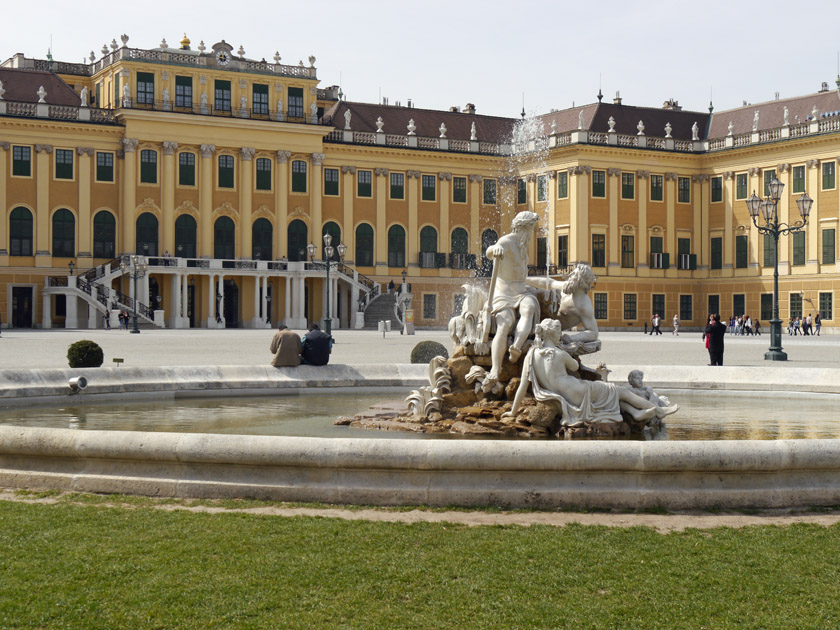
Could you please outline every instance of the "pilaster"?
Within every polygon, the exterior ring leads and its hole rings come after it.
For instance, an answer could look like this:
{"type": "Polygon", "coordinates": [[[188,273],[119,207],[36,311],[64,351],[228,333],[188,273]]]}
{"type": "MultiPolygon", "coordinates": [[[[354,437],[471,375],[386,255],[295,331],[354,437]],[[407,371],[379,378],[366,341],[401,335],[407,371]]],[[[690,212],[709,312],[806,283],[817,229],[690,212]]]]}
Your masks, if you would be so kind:
{"type": "MultiPolygon", "coordinates": [[[[708,231],[708,224],[710,193],[710,176],[707,174],[696,174],[692,176],[693,189],[692,194],[693,216],[692,239],[692,248],[690,252],[698,252],[697,241],[704,242],[709,240],[701,238],[704,231],[708,231]]],[[[679,255],[678,249],[674,255],[677,268],[679,261],[678,259],[679,255]]],[[[697,257],[704,260],[702,255],[697,257]]]]}
{"type": "Polygon", "coordinates": [[[161,227],[163,248],[164,252],[175,253],[174,221],[175,201],[175,165],[174,154],[178,144],[174,142],[163,141],[163,157],[161,173],[161,199],[162,223],[161,227]]]}
{"type": "Polygon", "coordinates": [[[569,262],[573,265],[579,262],[590,263],[589,232],[589,215],[588,210],[590,166],[577,166],[569,169],[570,219],[569,262]]]}
{"type": "Polygon", "coordinates": [[[312,194],[310,195],[311,205],[312,229],[313,242],[317,243],[321,241],[322,237],[323,215],[322,216],[323,197],[322,193],[323,185],[323,169],[322,164],[326,154],[320,153],[312,153],[312,171],[311,184],[312,194]]]}
{"type": "Polygon", "coordinates": [[[94,149],[87,147],[77,147],[76,151],[78,155],[77,173],[78,183],[78,257],[83,258],[92,257],[91,240],[91,158],[94,154],[94,149]]]}
{"type": "Polygon", "coordinates": [[[36,160],[35,170],[36,180],[36,267],[51,266],[51,250],[49,240],[50,231],[49,227],[50,219],[50,163],[53,146],[44,144],[35,144],[36,160]]]}
{"type": "Polygon", "coordinates": [[[619,168],[608,168],[607,173],[609,186],[608,199],[609,208],[608,249],[607,271],[608,275],[616,275],[620,274],[619,232],[618,217],[618,206],[619,192],[618,188],[620,172],[619,168]]]}
{"type": "Polygon", "coordinates": [[[807,180],[806,191],[810,191],[809,196],[813,198],[813,203],[808,221],[805,227],[807,247],[806,248],[806,263],[809,273],[819,273],[819,232],[820,228],[819,185],[819,172],[820,162],[817,160],[809,160],[806,162],[807,180]]]}
{"type": "Polygon", "coordinates": [[[408,266],[417,266],[419,262],[419,189],[421,178],[420,171],[410,170],[406,172],[406,183],[408,195],[408,218],[407,251],[407,260],[408,266]]]}
{"type": "Polygon", "coordinates": [[[252,258],[252,204],[253,176],[252,167],[255,148],[243,147],[240,152],[240,168],[239,195],[240,217],[240,244],[238,256],[242,258],[252,258]]]}
{"type": "MultiPolygon", "coordinates": [[[[212,222],[213,200],[213,157],[216,149],[215,145],[202,144],[200,148],[201,153],[199,181],[199,221],[198,256],[211,259],[213,255],[213,229],[212,222]]],[[[211,282],[209,286],[212,294],[216,293],[211,282]]],[[[208,320],[212,319],[212,308],[208,320]]]]}
{"type": "MultiPolygon", "coordinates": [[[[735,176],[734,172],[728,171],[723,174],[724,225],[723,265],[727,269],[731,269],[734,276],[734,257],[735,253],[734,230],[734,212],[735,176]]],[[[703,255],[697,266],[709,267],[708,249],[710,245],[710,238],[708,216],[704,221],[704,230],[702,235],[703,255]]]]}
{"type": "Polygon", "coordinates": [[[136,247],[135,233],[136,185],[137,181],[136,160],[136,150],[138,139],[123,138],[122,142],[124,149],[124,156],[122,184],[123,192],[123,209],[121,218],[122,224],[122,247],[118,248],[122,253],[133,253],[136,247]]]}
{"type": "Polygon", "coordinates": [[[3,179],[4,185],[0,186],[0,212],[2,212],[2,220],[0,220],[0,265],[8,264],[8,251],[5,246],[8,241],[8,221],[6,212],[8,207],[7,194],[7,181],[9,170],[7,159],[7,155],[11,148],[11,144],[4,141],[0,143],[0,178],[3,179]]]}
{"type": "Polygon", "coordinates": [[[670,254],[671,265],[665,272],[666,277],[675,277],[677,257],[675,221],[675,209],[677,189],[677,174],[672,172],[665,172],[665,183],[666,220],[665,233],[665,246],[664,251],[670,254]]]}
{"type": "MultiPolygon", "coordinates": [[[[341,188],[340,192],[342,196],[344,232],[343,237],[344,242],[347,247],[348,258],[358,264],[355,246],[355,229],[353,213],[353,208],[354,190],[353,183],[355,167],[349,166],[342,166],[341,171],[343,175],[341,183],[341,188]]],[[[375,235],[375,240],[377,236],[381,237],[381,235],[375,235]]]]}
{"type": "MultiPolygon", "coordinates": [[[[277,159],[275,195],[275,199],[277,219],[277,224],[275,240],[276,250],[276,257],[288,256],[288,213],[289,181],[288,162],[291,152],[281,150],[276,153],[277,159]]],[[[289,317],[288,311],[285,316],[289,317]]]]}
{"type": "MultiPolygon", "coordinates": [[[[376,215],[375,238],[375,257],[376,271],[380,274],[386,274],[388,268],[387,264],[388,260],[387,251],[388,240],[387,235],[387,227],[386,204],[387,199],[386,180],[384,176],[380,174],[381,170],[377,169],[375,177],[375,193],[376,215]]],[[[411,260],[406,260],[407,264],[411,260]]]]}
{"type": "MultiPolygon", "coordinates": [[[[756,227],[751,220],[748,222],[749,228],[749,235],[748,239],[749,245],[749,260],[748,265],[750,269],[755,269],[757,273],[760,273],[759,269],[763,264],[763,242],[760,242],[758,231],[756,227]]],[[[760,169],[753,167],[748,170],[748,197],[751,192],[755,192],[760,189],[763,197],[763,188],[760,181],[760,169]]],[[[745,203],[742,199],[741,203],[745,203]]]]}
{"type": "MultiPolygon", "coordinates": [[[[437,174],[440,182],[439,200],[440,208],[439,236],[438,238],[438,252],[448,254],[451,247],[450,228],[450,209],[452,173],[446,172],[441,172],[437,174]]],[[[451,270],[448,266],[438,270],[441,277],[451,277],[451,270]]]]}
{"type": "Polygon", "coordinates": [[[482,175],[472,174],[468,176],[470,184],[470,217],[469,240],[469,252],[480,258],[482,252],[480,252],[480,224],[479,219],[480,205],[483,201],[482,196],[482,175]]]}
{"type": "Polygon", "coordinates": [[[649,275],[649,251],[648,253],[649,239],[647,217],[647,205],[648,195],[647,184],[649,177],[649,171],[643,170],[637,171],[637,199],[638,217],[637,221],[638,227],[638,256],[637,267],[640,272],[639,275],[649,275]]]}
{"type": "MultiPolygon", "coordinates": [[[[779,222],[790,224],[790,201],[792,192],[790,171],[791,167],[789,163],[783,163],[776,166],[777,178],[784,186],[782,196],[778,203],[778,209],[779,222]]],[[[779,263],[779,275],[790,275],[791,263],[792,235],[784,240],[780,239],[779,251],[777,252],[779,263]]]]}

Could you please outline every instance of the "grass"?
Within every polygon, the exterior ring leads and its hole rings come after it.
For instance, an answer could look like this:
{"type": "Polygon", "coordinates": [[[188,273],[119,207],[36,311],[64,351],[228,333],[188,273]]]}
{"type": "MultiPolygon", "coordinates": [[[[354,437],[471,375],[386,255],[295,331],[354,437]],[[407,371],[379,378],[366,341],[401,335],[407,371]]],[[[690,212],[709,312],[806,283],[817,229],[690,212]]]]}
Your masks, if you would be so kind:
{"type": "Polygon", "coordinates": [[[0,501],[0,628],[685,628],[827,628],[840,626],[840,563],[840,528],[808,525],[686,531],[664,535],[645,528],[563,527],[466,527],[448,524],[355,522],[323,518],[282,518],[233,513],[216,514],[160,511],[140,502],[127,509],[63,501],[50,505],[0,501]]]}

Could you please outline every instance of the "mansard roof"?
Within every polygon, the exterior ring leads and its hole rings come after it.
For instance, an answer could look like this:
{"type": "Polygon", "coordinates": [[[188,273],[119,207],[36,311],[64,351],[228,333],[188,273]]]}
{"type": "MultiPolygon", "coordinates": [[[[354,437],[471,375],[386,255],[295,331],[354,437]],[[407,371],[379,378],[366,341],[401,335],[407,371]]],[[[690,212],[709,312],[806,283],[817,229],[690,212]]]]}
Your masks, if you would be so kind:
{"type": "Polygon", "coordinates": [[[837,113],[840,109],[840,90],[829,90],[812,94],[748,105],[713,113],[708,138],[718,138],[727,136],[729,122],[733,122],[733,135],[752,132],[755,112],[759,111],[758,131],[782,127],[784,123],[784,108],[788,108],[790,125],[808,122],[815,105],[818,109],[819,115],[837,113]]]}
{"type": "Polygon", "coordinates": [[[383,133],[405,135],[410,120],[414,121],[417,136],[439,138],[441,123],[445,124],[447,139],[470,140],[472,123],[475,122],[477,139],[482,142],[509,142],[515,119],[458,112],[424,109],[402,106],[339,101],[325,113],[324,123],[343,130],[345,123],[344,113],[349,110],[351,114],[351,127],[353,131],[377,132],[376,122],[378,117],[383,117],[383,133]]]}
{"type": "Polygon", "coordinates": [[[49,105],[79,106],[81,101],[79,95],[57,75],[51,72],[4,68],[0,68],[0,79],[5,90],[4,100],[31,103],[37,103],[39,99],[37,92],[42,85],[47,94],[45,100],[49,105]]]}

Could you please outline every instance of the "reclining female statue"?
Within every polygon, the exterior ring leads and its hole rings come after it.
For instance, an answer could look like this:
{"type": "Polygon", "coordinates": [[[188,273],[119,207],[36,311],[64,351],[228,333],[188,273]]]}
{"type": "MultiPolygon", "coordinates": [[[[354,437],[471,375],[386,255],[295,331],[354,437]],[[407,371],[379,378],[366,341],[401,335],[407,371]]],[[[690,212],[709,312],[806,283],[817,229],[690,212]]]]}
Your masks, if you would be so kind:
{"type": "Polygon", "coordinates": [[[502,417],[514,417],[518,412],[529,385],[538,401],[556,406],[562,414],[562,425],[575,427],[585,423],[622,422],[621,410],[627,413],[635,420],[640,421],[660,418],[678,411],[679,405],[661,407],[635,394],[626,388],[612,383],[583,380],[573,374],[579,370],[579,363],[557,345],[561,344],[562,334],[560,321],[545,318],[536,328],[536,338],[524,361],[520,384],[514,398],[512,409],[502,417]]]}

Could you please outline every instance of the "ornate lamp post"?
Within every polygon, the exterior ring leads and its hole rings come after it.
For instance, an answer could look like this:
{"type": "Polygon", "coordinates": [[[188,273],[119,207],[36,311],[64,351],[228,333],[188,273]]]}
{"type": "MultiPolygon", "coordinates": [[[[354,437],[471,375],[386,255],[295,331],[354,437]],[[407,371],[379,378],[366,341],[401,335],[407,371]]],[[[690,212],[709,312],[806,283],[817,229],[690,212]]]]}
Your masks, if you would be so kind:
{"type": "MultiPolygon", "coordinates": [[[[346,252],[346,245],[341,243],[335,248],[331,247],[332,238],[330,234],[324,234],[323,239],[324,244],[323,257],[326,269],[326,308],[327,316],[325,319],[325,331],[327,335],[331,334],[330,301],[330,269],[333,263],[332,257],[336,250],[342,263],[346,252]]],[[[312,262],[313,262],[317,249],[313,242],[306,247],[312,262]]]]}
{"type": "Polygon", "coordinates": [[[134,283],[133,328],[130,332],[134,334],[139,334],[138,321],[138,311],[137,307],[138,299],[138,292],[137,281],[144,276],[147,270],[147,265],[140,262],[140,257],[131,254],[129,266],[124,262],[120,262],[120,268],[123,273],[128,272],[134,283]]]}
{"type": "Polygon", "coordinates": [[[74,261],[70,260],[68,263],[69,271],[69,275],[72,276],[73,276],[75,265],[74,261]]]}
{"type": "Polygon", "coordinates": [[[272,302],[271,285],[268,283],[266,291],[266,322],[270,324],[271,322],[271,300],[272,302]]]}
{"type": "Polygon", "coordinates": [[[754,192],[746,202],[750,216],[759,233],[771,236],[774,240],[775,247],[774,254],[774,277],[773,316],[770,322],[770,338],[771,344],[769,350],[765,355],[765,360],[782,361],[787,360],[787,355],[781,348],[781,321],[779,317],[778,256],[778,247],[779,237],[784,234],[799,231],[806,225],[813,201],[805,192],[797,199],[796,203],[802,219],[792,224],[780,223],[778,215],[778,203],[785,185],[775,178],[768,185],[770,195],[762,200],[754,192]],[[760,213],[764,224],[759,224],[759,213],[760,213]]]}
{"type": "Polygon", "coordinates": [[[406,285],[406,281],[407,271],[405,268],[401,273],[402,278],[402,282],[401,291],[406,293],[408,292],[408,288],[406,285]]]}

